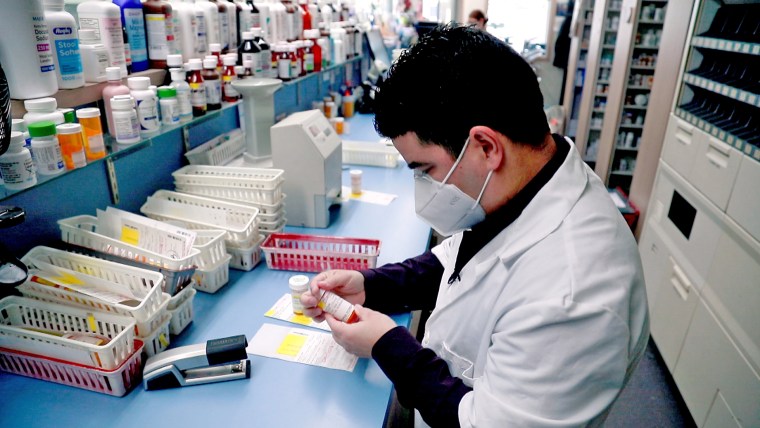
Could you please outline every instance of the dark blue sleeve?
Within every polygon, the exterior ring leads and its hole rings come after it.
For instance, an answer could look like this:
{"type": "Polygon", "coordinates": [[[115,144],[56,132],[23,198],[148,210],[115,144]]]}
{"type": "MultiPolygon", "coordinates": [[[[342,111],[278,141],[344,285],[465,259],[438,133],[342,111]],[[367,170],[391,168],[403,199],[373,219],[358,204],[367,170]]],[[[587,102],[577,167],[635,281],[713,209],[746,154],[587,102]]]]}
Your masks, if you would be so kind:
{"type": "Polygon", "coordinates": [[[459,427],[458,409],[461,399],[473,389],[464,384],[461,379],[451,375],[447,364],[431,350],[423,347],[404,327],[399,326],[384,334],[373,347],[372,356],[389,379],[393,382],[400,403],[407,408],[416,408],[426,422],[432,427],[459,427]]]}
{"type": "Polygon", "coordinates": [[[364,284],[366,296],[364,306],[385,313],[392,313],[409,312],[413,310],[430,310],[434,307],[441,279],[444,269],[437,257],[432,252],[428,251],[421,255],[404,261],[400,263],[388,264],[378,268],[362,271],[365,280],[364,284]]]}

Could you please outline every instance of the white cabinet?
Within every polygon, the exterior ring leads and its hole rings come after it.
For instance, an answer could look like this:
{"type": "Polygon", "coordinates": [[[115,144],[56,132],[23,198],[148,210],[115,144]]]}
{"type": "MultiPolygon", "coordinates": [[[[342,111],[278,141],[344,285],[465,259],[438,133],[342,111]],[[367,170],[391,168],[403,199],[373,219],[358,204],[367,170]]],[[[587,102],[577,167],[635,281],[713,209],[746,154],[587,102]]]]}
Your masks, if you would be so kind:
{"type": "Polygon", "coordinates": [[[706,143],[699,148],[696,154],[694,166],[689,177],[689,181],[722,210],[725,210],[739,169],[739,165],[743,157],[742,153],[720,140],[712,136],[708,136],[706,143]]]}
{"type": "Polygon", "coordinates": [[[745,156],[742,160],[738,173],[731,197],[728,204],[727,214],[756,239],[760,241],[760,198],[757,192],[760,181],[760,163],[754,159],[745,156]]]}
{"type": "Polygon", "coordinates": [[[705,143],[706,134],[684,120],[677,117],[671,113],[666,132],[662,154],[662,159],[683,177],[688,177],[693,168],[697,152],[702,152],[701,148],[705,143]]]}

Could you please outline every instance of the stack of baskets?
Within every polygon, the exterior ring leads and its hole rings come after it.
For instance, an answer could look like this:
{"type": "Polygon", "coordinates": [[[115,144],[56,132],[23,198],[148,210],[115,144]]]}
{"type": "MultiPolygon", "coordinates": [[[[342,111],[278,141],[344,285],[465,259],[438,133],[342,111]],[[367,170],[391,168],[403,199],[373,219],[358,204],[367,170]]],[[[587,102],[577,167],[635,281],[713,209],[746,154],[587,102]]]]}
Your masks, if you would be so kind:
{"type": "MultiPolygon", "coordinates": [[[[284,180],[284,171],[277,169],[190,165],[173,172],[176,190],[195,200],[197,205],[201,201],[215,207],[225,207],[229,211],[234,205],[238,211],[245,208],[258,210],[257,229],[260,234],[254,245],[242,245],[239,239],[228,237],[225,248],[231,257],[230,266],[237,269],[249,270],[256,266],[261,259],[259,247],[264,238],[270,234],[282,231],[286,225],[285,196],[282,192],[282,184],[284,180]]],[[[142,211],[150,217],[157,216],[155,209],[147,208],[154,212],[142,211]]]]}
{"type": "Polygon", "coordinates": [[[238,128],[214,138],[186,152],[185,156],[191,165],[225,165],[236,157],[241,155],[244,151],[245,136],[243,131],[238,128]]]}
{"type": "MultiPolygon", "coordinates": [[[[193,297],[196,293],[185,289],[192,289],[197,260],[201,257],[202,250],[195,248],[186,257],[174,259],[98,233],[98,221],[95,216],[82,215],[64,219],[58,221],[63,241],[71,245],[72,249],[81,254],[127,266],[149,271],[160,275],[163,279],[161,288],[170,298],[165,309],[172,317],[167,323],[170,334],[178,335],[193,319],[193,297]]],[[[169,345],[168,334],[156,336],[159,342],[150,342],[158,345],[154,351],[159,352],[169,345]]],[[[146,349],[151,347],[146,344],[146,349]]]]}

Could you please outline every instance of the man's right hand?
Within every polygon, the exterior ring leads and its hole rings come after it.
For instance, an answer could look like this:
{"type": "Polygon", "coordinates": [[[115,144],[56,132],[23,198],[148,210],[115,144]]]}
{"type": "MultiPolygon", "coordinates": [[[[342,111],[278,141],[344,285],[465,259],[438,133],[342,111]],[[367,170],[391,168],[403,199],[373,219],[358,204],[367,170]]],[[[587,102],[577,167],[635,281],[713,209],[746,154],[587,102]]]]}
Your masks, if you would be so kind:
{"type": "Polygon", "coordinates": [[[353,304],[363,304],[366,298],[364,288],[364,277],[360,272],[351,270],[330,270],[321,273],[314,277],[311,282],[309,291],[301,295],[301,301],[304,307],[304,315],[309,316],[319,322],[324,321],[324,314],[321,308],[317,306],[322,290],[329,290],[340,296],[353,304]]]}

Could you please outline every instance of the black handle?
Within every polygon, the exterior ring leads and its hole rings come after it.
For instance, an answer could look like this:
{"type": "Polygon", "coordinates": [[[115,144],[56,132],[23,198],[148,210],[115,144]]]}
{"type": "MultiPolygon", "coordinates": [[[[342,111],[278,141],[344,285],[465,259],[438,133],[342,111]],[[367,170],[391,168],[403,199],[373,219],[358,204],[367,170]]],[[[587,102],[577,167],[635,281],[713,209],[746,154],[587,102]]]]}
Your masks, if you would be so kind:
{"type": "Polygon", "coordinates": [[[225,338],[216,339],[207,341],[206,348],[206,352],[209,365],[217,365],[247,359],[246,346],[247,348],[247,340],[244,334],[225,338]]]}

